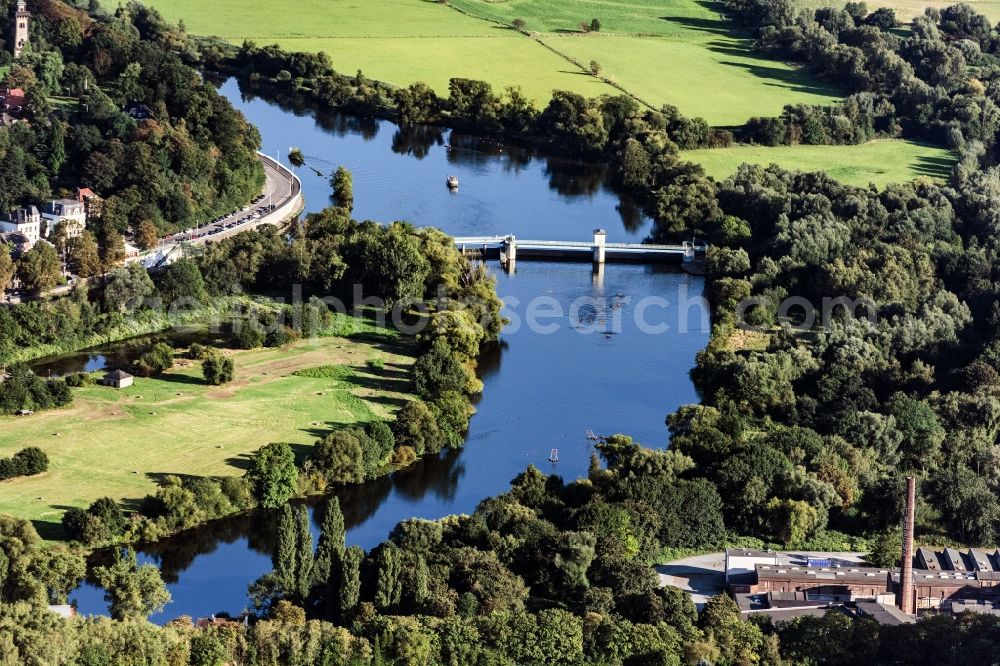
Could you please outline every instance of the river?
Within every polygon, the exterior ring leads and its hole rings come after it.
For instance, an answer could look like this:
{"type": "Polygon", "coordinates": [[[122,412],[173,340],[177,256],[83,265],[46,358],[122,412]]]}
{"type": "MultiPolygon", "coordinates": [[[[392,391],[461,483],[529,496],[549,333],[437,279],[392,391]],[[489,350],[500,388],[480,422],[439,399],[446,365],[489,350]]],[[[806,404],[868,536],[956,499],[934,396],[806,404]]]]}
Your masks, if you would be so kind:
{"type": "MultiPolygon", "coordinates": [[[[485,387],[463,449],[423,460],[391,477],[339,492],[348,527],[347,542],[369,548],[383,540],[398,521],[411,517],[434,518],[473,511],[480,500],[506,490],[510,480],[531,464],[569,479],[585,476],[593,446],[586,434],[628,433],[649,446],[666,445],[665,416],[679,406],[699,400],[688,374],[696,354],[709,340],[707,313],[700,303],[704,280],[661,266],[608,264],[600,276],[588,264],[521,261],[512,275],[491,264],[511,324],[503,333],[501,343],[484,354],[479,369],[485,387]],[[558,449],[558,463],[549,462],[550,449],[558,449]]],[[[354,172],[355,217],[383,222],[399,219],[440,227],[452,235],[515,234],[523,238],[586,240],[594,227],[607,228],[610,241],[639,240],[648,232],[647,219],[622,214],[620,199],[604,183],[602,166],[554,160],[432,127],[409,131],[434,135],[415,149],[392,123],[337,115],[320,122],[308,113],[288,111],[266,101],[242,96],[234,80],[224,83],[221,91],[262,131],[264,150],[272,155],[297,145],[305,153],[308,165],[299,169],[308,211],[328,205],[329,184],[311,168],[326,172],[342,163],[354,172]],[[452,172],[461,179],[460,191],[450,194],[443,181],[452,172]]],[[[161,623],[180,615],[205,616],[221,611],[237,613],[247,605],[246,586],[269,569],[275,515],[260,513],[219,521],[141,550],[141,559],[159,564],[174,601],[151,620],[161,623]]],[[[102,590],[86,583],[71,595],[82,613],[106,613],[102,590]]]]}
{"type": "Polygon", "coordinates": [[[332,113],[318,114],[307,108],[288,109],[242,94],[234,78],[227,80],[220,91],[262,131],[262,151],[287,162],[288,151],[295,146],[303,152],[307,165],[298,169],[308,210],[320,209],[329,204],[331,191],[329,176],[340,165],[352,171],[356,218],[380,221],[406,220],[418,226],[436,226],[455,236],[499,234],[537,240],[591,240],[593,228],[602,227],[608,231],[608,242],[641,242],[650,232],[651,220],[612,191],[605,166],[566,159],[539,156],[525,149],[437,127],[421,126],[402,128],[388,121],[332,113]],[[460,178],[458,192],[450,192],[445,183],[449,174],[460,178]]]}

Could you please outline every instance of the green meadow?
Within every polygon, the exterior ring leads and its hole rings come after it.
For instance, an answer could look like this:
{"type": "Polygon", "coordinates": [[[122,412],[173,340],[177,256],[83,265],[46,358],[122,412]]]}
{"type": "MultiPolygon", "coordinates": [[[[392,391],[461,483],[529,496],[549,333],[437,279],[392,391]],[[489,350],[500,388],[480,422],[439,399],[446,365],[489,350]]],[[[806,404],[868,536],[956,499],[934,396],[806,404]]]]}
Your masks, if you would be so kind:
{"type": "Polygon", "coordinates": [[[838,97],[836,90],[781,62],[763,58],[751,51],[751,41],[736,33],[721,14],[719,4],[694,0],[575,0],[509,0],[503,3],[486,0],[449,0],[457,8],[487,19],[509,24],[517,18],[525,21],[525,30],[535,32],[545,44],[587,67],[594,60],[601,66],[601,74],[655,107],[669,102],[687,115],[704,117],[712,125],[740,125],[752,116],[779,114],[783,106],[790,103],[828,104],[838,97]],[[580,23],[597,17],[602,26],[599,33],[581,33],[580,23]]]}
{"type": "Polygon", "coordinates": [[[783,64],[753,55],[750,41],[732,32],[714,4],[692,0],[511,0],[504,2],[453,0],[447,5],[429,0],[278,0],[250,5],[234,0],[148,0],[172,21],[182,20],[191,34],[214,35],[238,44],[247,38],[262,44],[277,43],[286,49],[329,53],[336,68],[348,74],[360,69],[368,76],[402,86],[420,80],[443,92],[452,76],[485,79],[498,89],[517,84],[540,105],[545,105],[553,89],[572,90],[588,96],[619,93],[616,88],[589,73],[590,60],[598,61],[605,76],[655,107],[671,102],[688,115],[700,115],[716,125],[740,124],[753,115],[772,115],[789,103],[828,103],[837,97],[837,91],[821,85],[783,64]],[[578,24],[598,17],[602,25],[601,33],[582,34],[578,24]],[[523,19],[532,38],[509,28],[514,19],[523,19]]]}
{"type": "Polygon", "coordinates": [[[407,342],[399,340],[364,341],[333,336],[298,342],[285,348],[230,352],[236,362],[236,380],[220,388],[203,382],[200,362],[180,360],[173,370],[155,378],[136,378],[134,386],[121,390],[95,385],[74,390],[74,402],[70,406],[25,417],[0,417],[0,456],[8,456],[27,446],[39,446],[50,458],[49,472],[0,483],[0,512],[34,520],[44,536],[53,534],[66,507],[82,507],[105,495],[128,503],[155,491],[158,480],[167,474],[213,476],[242,475],[250,455],[264,444],[278,440],[306,447],[335,427],[388,417],[407,399],[409,366],[414,358],[407,342]],[[381,369],[370,368],[367,361],[378,358],[385,364],[381,369]]]}
{"type": "MultiPolygon", "coordinates": [[[[927,6],[939,9],[956,4],[958,0],[871,0],[866,3],[870,10],[880,7],[888,7],[894,9],[899,20],[905,22],[916,16],[923,14],[927,6]]],[[[977,12],[985,15],[994,23],[1000,20],[1000,2],[993,0],[968,0],[964,3],[969,5],[977,12]]],[[[827,0],[797,0],[798,5],[813,8],[819,8],[829,6],[840,6],[844,3],[832,3],[827,0]]]]}
{"type": "Polygon", "coordinates": [[[547,37],[545,41],[582,62],[598,61],[604,74],[656,108],[666,103],[676,106],[687,116],[704,118],[712,125],[742,125],[750,116],[779,116],[784,106],[790,103],[828,104],[837,100],[832,90],[818,83],[805,74],[782,63],[762,60],[750,52],[742,40],[722,35],[705,36],[693,35],[683,39],[639,38],[623,36],[589,35],[547,37]]]}
{"type": "Polygon", "coordinates": [[[766,165],[774,163],[786,168],[804,171],[826,171],[832,178],[848,184],[863,186],[873,183],[880,188],[891,182],[909,181],[919,177],[942,179],[948,177],[955,157],[945,149],[909,141],[895,140],[881,140],[854,146],[788,146],[770,147],[751,145],[738,145],[725,149],[703,149],[682,152],[682,156],[703,166],[708,174],[720,180],[734,173],[742,162],[766,165]]]}
{"type": "MultiPolygon", "coordinates": [[[[830,104],[838,100],[840,92],[790,65],[754,54],[751,41],[722,16],[720,4],[711,0],[449,0],[448,4],[429,0],[283,0],[247,5],[239,0],[147,0],[171,20],[182,20],[192,34],[214,35],[238,44],[247,38],[262,44],[276,43],[289,50],[327,52],[338,70],[348,73],[360,70],[371,77],[402,86],[420,80],[444,93],[452,76],[487,80],[497,89],[517,84],[541,107],[554,89],[567,89],[589,96],[621,93],[610,81],[654,107],[672,103],[688,116],[701,116],[715,126],[740,125],[753,116],[775,116],[789,103],[830,104]],[[584,33],[579,24],[598,18],[601,31],[584,33]],[[591,61],[600,65],[599,77],[590,73],[591,61]],[[525,34],[511,28],[514,21],[522,21],[525,34]]],[[[738,146],[731,149],[694,151],[688,154],[716,177],[725,177],[744,161],[779,164],[795,168],[826,170],[831,176],[853,184],[884,183],[923,176],[944,177],[952,157],[938,149],[905,142],[878,142],[858,147],[781,147],[738,146]]],[[[869,4],[894,6],[904,20],[918,12],[925,0],[891,0],[869,4]]],[[[1000,16],[1000,0],[973,2],[974,7],[992,16],[1000,16]]],[[[799,0],[805,6],[830,4],[820,0],[799,0]]]]}

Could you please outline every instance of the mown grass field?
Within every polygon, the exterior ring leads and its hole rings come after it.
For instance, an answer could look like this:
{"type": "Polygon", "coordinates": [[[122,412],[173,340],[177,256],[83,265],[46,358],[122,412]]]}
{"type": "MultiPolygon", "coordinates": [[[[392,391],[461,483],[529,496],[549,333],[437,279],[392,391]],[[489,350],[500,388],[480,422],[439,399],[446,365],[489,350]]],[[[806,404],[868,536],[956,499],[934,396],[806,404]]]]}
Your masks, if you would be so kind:
{"type": "Polygon", "coordinates": [[[360,69],[369,77],[402,86],[417,81],[427,83],[440,94],[447,95],[449,79],[457,77],[488,81],[499,94],[507,86],[516,85],[539,106],[545,106],[553,90],[571,90],[589,97],[605,94],[621,94],[617,90],[573,65],[525,36],[506,30],[495,36],[488,37],[360,38],[333,38],[277,39],[278,43],[286,49],[328,53],[339,71],[352,73],[360,69]]]}
{"type": "Polygon", "coordinates": [[[427,0],[281,0],[249,5],[239,0],[147,0],[172,21],[182,20],[190,34],[217,36],[237,44],[248,38],[260,44],[277,43],[287,50],[329,53],[337,70],[351,74],[360,68],[367,76],[399,85],[422,81],[445,93],[451,77],[477,78],[488,81],[499,90],[508,85],[519,84],[528,95],[544,104],[553,89],[572,89],[587,95],[613,92],[613,88],[583,73],[560,57],[505,26],[467,16],[443,4],[427,0]]]}
{"type": "Polygon", "coordinates": [[[43,536],[55,536],[63,511],[70,506],[85,506],[101,495],[125,501],[137,500],[154,491],[162,475],[242,475],[249,455],[266,443],[280,440],[305,447],[336,426],[388,417],[406,398],[411,351],[407,342],[390,340],[367,342],[330,337],[299,342],[285,348],[232,352],[236,365],[236,381],[224,387],[209,386],[202,381],[200,362],[184,361],[160,378],[137,378],[133,387],[119,390],[94,385],[75,390],[72,406],[27,417],[0,417],[0,456],[8,456],[27,446],[40,446],[50,458],[49,472],[0,483],[0,512],[33,520],[43,536]],[[349,366],[346,376],[310,378],[291,374],[299,370],[331,365],[349,366]],[[385,365],[379,372],[368,368],[367,360],[381,357],[385,365]]]}
{"type": "MultiPolygon", "coordinates": [[[[939,9],[956,4],[958,0],[871,0],[866,2],[870,11],[879,7],[889,7],[894,9],[899,20],[906,21],[924,13],[925,8],[934,7],[939,9]]],[[[978,12],[985,15],[994,23],[1000,20],[1000,2],[993,0],[969,0],[965,3],[970,5],[978,12]]],[[[807,7],[818,8],[832,5],[826,0],[797,0],[797,4],[807,7]]],[[[839,6],[844,3],[837,3],[833,6],[839,6]]]]}
{"type": "Polygon", "coordinates": [[[507,27],[517,17],[545,44],[588,68],[591,59],[600,62],[604,74],[654,106],[670,102],[689,115],[701,115],[713,124],[738,124],[755,115],[772,115],[788,103],[826,103],[836,98],[838,92],[808,79],[782,63],[760,58],[750,52],[750,41],[733,34],[714,3],[696,0],[555,0],[451,0],[450,6],[429,0],[278,0],[250,5],[234,0],[147,0],[172,21],[182,20],[191,34],[213,35],[238,43],[247,38],[262,43],[277,43],[286,49],[329,53],[337,69],[348,74],[360,69],[368,76],[400,85],[423,81],[444,92],[451,77],[483,78],[498,89],[517,84],[540,105],[545,105],[553,89],[568,89],[590,96],[603,93],[618,94],[617,90],[535,40],[507,27]],[[581,35],[578,23],[596,18],[602,22],[601,34],[581,35]]]}
{"type": "Polygon", "coordinates": [[[685,151],[683,157],[702,165],[708,174],[719,180],[733,174],[741,163],[769,164],[774,163],[786,168],[804,171],[825,171],[833,178],[848,184],[863,186],[873,183],[880,188],[891,182],[909,181],[918,177],[947,178],[955,157],[945,149],[909,141],[893,140],[881,140],[855,146],[789,146],[769,147],[749,145],[739,145],[725,149],[709,149],[685,151]]]}
{"type": "Polygon", "coordinates": [[[641,98],[657,107],[665,103],[678,107],[686,115],[703,117],[714,125],[741,125],[751,116],[777,116],[791,100],[827,105],[835,100],[832,90],[799,71],[779,62],[762,60],[748,51],[741,40],[722,35],[703,36],[680,39],[640,38],[621,36],[589,35],[585,36],[554,36],[545,38],[548,43],[583,62],[597,61],[605,74],[641,98]]]}
{"type": "Polygon", "coordinates": [[[775,115],[788,103],[829,103],[839,96],[836,90],[783,63],[765,59],[751,52],[751,41],[733,31],[733,25],[722,18],[720,3],[703,0],[573,0],[509,0],[500,3],[487,0],[450,0],[453,5],[475,15],[509,24],[517,17],[526,22],[525,30],[538,31],[543,42],[585,65],[596,60],[605,76],[656,107],[670,102],[689,116],[701,116],[714,125],[740,125],[752,116],[775,115]],[[599,33],[581,34],[578,24],[597,17],[602,25],[599,33]]]}

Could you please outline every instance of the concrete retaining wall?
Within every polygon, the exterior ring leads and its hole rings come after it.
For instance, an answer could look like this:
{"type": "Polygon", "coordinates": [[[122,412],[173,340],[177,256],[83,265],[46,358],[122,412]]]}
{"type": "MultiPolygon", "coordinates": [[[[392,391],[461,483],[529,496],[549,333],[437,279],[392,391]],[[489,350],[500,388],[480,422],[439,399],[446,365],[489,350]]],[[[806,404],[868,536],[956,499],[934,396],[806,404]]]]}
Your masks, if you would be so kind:
{"type": "Polygon", "coordinates": [[[304,210],[304,199],[300,180],[296,174],[275,159],[263,153],[257,152],[260,159],[290,178],[292,185],[292,196],[279,206],[272,212],[261,218],[214,235],[209,238],[201,238],[191,242],[197,243],[212,242],[234,236],[240,233],[255,229],[263,225],[270,225],[281,227],[304,210]]]}

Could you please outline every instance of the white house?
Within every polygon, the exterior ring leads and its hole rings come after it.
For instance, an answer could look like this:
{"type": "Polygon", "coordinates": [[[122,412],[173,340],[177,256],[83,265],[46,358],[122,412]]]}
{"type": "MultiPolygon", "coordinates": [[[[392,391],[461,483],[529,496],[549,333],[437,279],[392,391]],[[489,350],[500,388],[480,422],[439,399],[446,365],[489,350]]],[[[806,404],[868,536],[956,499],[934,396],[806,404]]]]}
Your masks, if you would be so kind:
{"type": "Polygon", "coordinates": [[[15,210],[5,219],[0,221],[0,231],[5,232],[15,232],[21,234],[27,238],[32,246],[41,238],[41,217],[38,210],[35,206],[28,206],[28,207],[15,210]]]}
{"type": "Polygon", "coordinates": [[[103,385],[119,389],[127,388],[133,385],[134,381],[134,377],[130,374],[119,369],[117,369],[104,375],[101,381],[103,385]]]}
{"type": "Polygon", "coordinates": [[[68,238],[75,238],[80,236],[85,229],[86,221],[86,208],[83,202],[71,199],[50,200],[44,207],[40,217],[45,221],[45,234],[49,239],[58,223],[64,223],[68,238]]]}
{"type": "Polygon", "coordinates": [[[53,613],[64,619],[70,619],[76,616],[77,612],[75,608],[68,604],[50,605],[47,606],[48,611],[53,613]]]}

